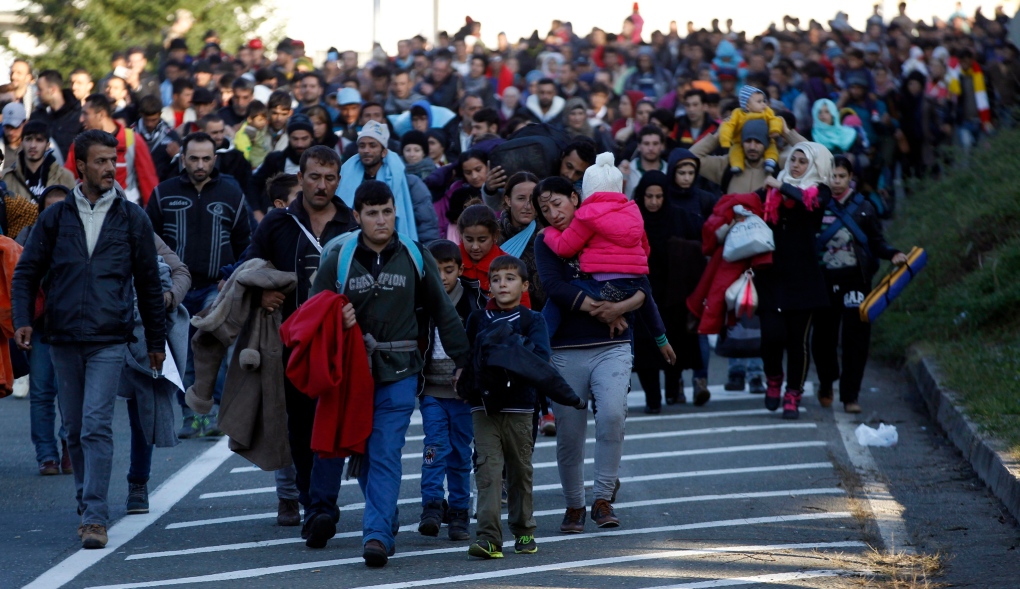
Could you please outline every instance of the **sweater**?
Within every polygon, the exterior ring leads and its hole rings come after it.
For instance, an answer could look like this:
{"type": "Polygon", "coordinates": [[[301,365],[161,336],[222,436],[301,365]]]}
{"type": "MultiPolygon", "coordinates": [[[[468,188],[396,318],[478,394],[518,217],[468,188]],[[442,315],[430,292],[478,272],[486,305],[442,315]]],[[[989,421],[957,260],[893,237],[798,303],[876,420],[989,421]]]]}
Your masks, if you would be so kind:
{"type": "Polygon", "coordinates": [[[322,458],[339,458],[365,453],[367,440],[372,431],[373,416],[374,386],[361,330],[357,323],[352,329],[344,329],[342,308],[349,302],[348,297],[329,291],[323,291],[312,297],[279,328],[283,343],[291,350],[286,369],[287,378],[297,389],[317,402],[311,437],[310,448],[322,458]]]}
{"type": "Polygon", "coordinates": [[[621,193],[597,192],[586,198],[568,227],[562,232],[550,226],[544,229],[545,243],[554,253],[562,258],[571,258],[578,255],[582,272],[648,275],[648,258],[650,247],[644,229],[644,222],[637,204],[629,200],[621,193]]]}

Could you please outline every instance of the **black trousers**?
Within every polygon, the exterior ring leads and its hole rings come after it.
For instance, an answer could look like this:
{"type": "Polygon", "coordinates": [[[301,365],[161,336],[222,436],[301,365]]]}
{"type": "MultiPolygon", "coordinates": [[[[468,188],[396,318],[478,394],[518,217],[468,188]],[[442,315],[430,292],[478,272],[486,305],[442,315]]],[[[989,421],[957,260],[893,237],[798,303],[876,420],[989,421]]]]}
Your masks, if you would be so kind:
{"type": "Polygon", "coordinates": [[[802,392],[810,361],[810,353],[809,338],[813,315],[812,311],[785,311],[781,312],[765,311],[759,314],[761,322],[762,354],[763,367],[766,377],[775,377],[783,374],[783,357],[785,351],[787,361],[786,380],[788,389],[802,392]]]}
{"type": "Polygon", "coordinates": [[[296,484],[302,499],[306,500],[309,494],[311,473],[314,460],[314,453],[311,449],[311,441],[317,401],[300,392],[291,384],[290,380],[284,377],[285,394],[288,422],[288,436],[296,472],[296,484]]]}
{"type": "MultiPolygon", "coordinates": [[[[640,384],[645,392],[646,400],[646,406],[652,408],[661,408],[662,400],[658,369],[641,369],[636,371],[640,384]]],[[[667,399],[677,399],[681,394],[683,368],[676,366],[668,366],[664,369],[665,375],[665,394],[667,399]]]]}
{"type": "Polygon", "coordinates": [[[871,325],[860,320],[859,309],[856,302],[868,293],[838,286],[829,290],[833,293],[830,307],[815,314],[814,329],[812,337],[812,349],[821,387],[826,389],[839,379],[840,385],[840,403],[857,403],[869,352],[870,345],[871,325]],[[840,367],[839,348],[840,342],[842,346],[842,372],[840,367]]]}

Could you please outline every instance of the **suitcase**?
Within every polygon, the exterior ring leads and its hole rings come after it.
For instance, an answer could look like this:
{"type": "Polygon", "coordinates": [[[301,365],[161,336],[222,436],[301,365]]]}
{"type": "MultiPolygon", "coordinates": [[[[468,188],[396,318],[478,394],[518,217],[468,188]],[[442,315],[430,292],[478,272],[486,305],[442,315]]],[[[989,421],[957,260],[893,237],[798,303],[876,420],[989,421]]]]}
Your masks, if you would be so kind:
{"type": "Polygon", "coordinates": [[[896,268],[881,280],[877,287],[869,294],[859,308],[860,317],[863,322],[873,323],[881,314],[903,291],[916,274],[926,266],[927,260],[927,254],[925,250],[915,246],[907,255],[908,259],[907,263],[896,268]]]}

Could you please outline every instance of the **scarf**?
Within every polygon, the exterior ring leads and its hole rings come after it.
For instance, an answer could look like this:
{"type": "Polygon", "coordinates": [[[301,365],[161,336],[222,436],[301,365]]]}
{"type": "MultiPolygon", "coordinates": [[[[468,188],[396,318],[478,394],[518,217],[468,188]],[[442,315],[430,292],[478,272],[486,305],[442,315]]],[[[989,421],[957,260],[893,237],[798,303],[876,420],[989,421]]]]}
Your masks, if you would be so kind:
{"type": "Polygon", "coordinates": [[[141,118],[135,125],[135,130],[146,142],[150,150],[157,145],[159,145],[166,136],[172,129],[166,122],[160,119],[156,127],[152,132],[148,132],[141,118]]]}
{"type": "MultiPolygon", "coordinates": [[[[393,194],[397,218],[396,227],[398,233],[416,241],[418,237],[414,214],[413,202],[411,198],[404,165],[401,159],[391,151],[387,151],[382,165],[376,175],[376,179],[388,185],[393,194]]],[[[365,169],[359,157],[352,157],[341,167],[341,181],[337,189],[336,194],[348,207],[353,208],[355,191],[364,181],[365,169]]]]}
{"type": "Polygon", "coordinates": [[[517,234],[503,242],[499,247],[508,255],[520,258],[530,241],[536,230],[537,226],[536,220],[532,220],[529,224],[520,230],[517,234]]]}
{"type": "Polygon", "coordinates": [[[493,260],[501,255],[506,254],[499,245],[494,244],[488,253],[480,260],[476,262],[471,259],[462,243],[459,246],[464,267],[464,271],[462,275],[469,280],[477,281],[483,294],[488,297],[490,289],[489,274],[489,268],[493,260]]]}
{"type": "Polygon", "coordinates": [[[856,130],[838,123],[839,112],[835,104],[830,99],[820,99],[813,104],[812,111],[813,125],[811,131],[813,140],[830,149],[838,148],[843,151],[848,151],[856,139],[856,130]],[[819,117],[820,111],[824,106],[832,116],[834,123],[828,124],[821,121],[819,117]]]}
{"type": "MultiPolygon", "coordinates": [[[[788,167],[784,167],[777,177],[779,181],[801,189],[803,194],[803,204],[807,210],[812,211],[818,207],[818,185],[828,182],[833,165],[833,157],[830,151],[819,143],[805,141],[795,145],[792,151],[801,151],[809,161],[808,168],[802,176],[795,178],[790,175],[788,167]]],[[[777,223],[779,218],[779,206],[784,199],[777,189],[770,189],[766,199],[764,215],[764,220],[769,223],[777,223]]],[[[789,208],[795,204],[791,201],[785,205],[789,208]]]]}
{"type": "Polygon", "coordinates": [[[405,174],[417,176],[424,180],[426,178],[434,171],[437,169],[436,163],[432,159],[425,157],[419,163],[405,165],[405,174]]]}

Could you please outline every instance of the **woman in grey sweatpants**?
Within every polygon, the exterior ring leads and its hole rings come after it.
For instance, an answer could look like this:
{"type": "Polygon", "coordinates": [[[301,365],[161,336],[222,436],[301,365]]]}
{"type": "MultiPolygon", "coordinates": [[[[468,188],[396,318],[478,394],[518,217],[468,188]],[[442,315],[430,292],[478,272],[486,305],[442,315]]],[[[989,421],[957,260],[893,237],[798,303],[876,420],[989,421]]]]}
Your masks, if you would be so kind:
{"type": "MultiPolygon", "coordinates": [[[[536,261],[540,278],[548,296],[548,304],[557,304],[562,318],[558,328],[551,336],[552,363],[581,398],[590,402],[595,416],[595,481],[591,518],[600,527],[617,527],[619,523],[611,504],[615,494],[621,457],[632,363],[631,332],[623,315],[641,306],[646,298],[641,291],[630,299],[617,303],[594,301],[570,281],[583,278],[577,260],[564,260],[551,251],[540,234],[535,243],[536,261]]],[[[557,431],[557,461],[567,509],[560,530],[566,533],[583,533],[586,516],[586,507],[583,472],[588,413],[554,405],[557,431]]],[[[580,201],[569,181],[555,176],[536,185],[532,198],[534,207],[543,223],[562,230],[569,224],[580,201]]]]}

